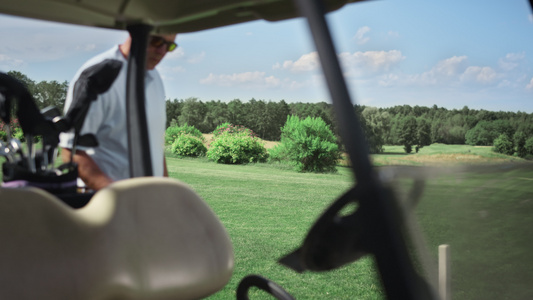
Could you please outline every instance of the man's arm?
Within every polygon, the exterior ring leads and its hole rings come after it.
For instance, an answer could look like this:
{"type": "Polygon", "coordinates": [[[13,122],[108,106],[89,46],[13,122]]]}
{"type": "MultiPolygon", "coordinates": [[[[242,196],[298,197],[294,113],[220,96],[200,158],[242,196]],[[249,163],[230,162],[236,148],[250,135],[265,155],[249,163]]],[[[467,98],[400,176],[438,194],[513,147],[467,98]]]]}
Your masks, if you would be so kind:
{"type": "MultiPolygon", "coordinates": [[[[78,164],[78,175],[85,183],[90,189],[97,190],[101,189],[107,186],[114,181],[104,173],[98,166],[91,157],[84,152],[85,151],[77,150],[73,158],[73,161],[78,164]]],[[[71,155],[71,150],[66,148],[62,148],[61,157],[63,162],[69,162],[71,155]]]]}

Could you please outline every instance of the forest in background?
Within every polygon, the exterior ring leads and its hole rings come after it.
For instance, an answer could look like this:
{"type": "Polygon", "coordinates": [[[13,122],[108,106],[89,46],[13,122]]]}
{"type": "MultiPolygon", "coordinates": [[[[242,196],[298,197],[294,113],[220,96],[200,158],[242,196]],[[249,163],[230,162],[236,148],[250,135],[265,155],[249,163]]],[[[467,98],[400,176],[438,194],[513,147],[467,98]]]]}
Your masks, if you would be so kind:
{"type": "MultiPolygon", "coordinates": [[[[421,147],[435,143],[452,144],[464,144],[484,146],[493,146],[496,139],[503,135],[513,142],[515,147],[519,144],[525,145],[528,139],[533,146],[533,114],[522,112],[499,112],[471,109],[466,106],[461,109],[448,109],[434,105],[430,107],[405,105],[383,108],[360,105],[354,105],[354,109],[362,124],[365,134],[374,153],[382,152],[383,145],[411,145],[415,147],[421,147]]],[[[204,133],[212,132],[219,125],[226,122],[236,125],[241,125],[251,129],[262,139],[276,141],[280,139],[281,130],[289,115],[295,115],[301,118],[312,117],[321,117],[331,128],[338,135],[332,104],[324,102],[316,103],[287,103],[283,100],[276,102],[252,99],[246,102],[236,99],[229,102],[213,101],[204,102],[196,98],[190,98],[183,100],[167,100],[167,126],[188,124],[197,128],[204,133]]]]}
{"type": "MultiPolygon", "coordinates": [[[[355,113],[360,119],[373,153],[378,153],[383,150],[383,145],[411,145],[416,148],[435,143],[492,146],[504,136],[504,143],[511,144],[519,156],[524,157],[519,150],[528,146],[533,149],[533,114],[522,112],[491,111],[471,109],[466,106],[461,109],[448,109],[434,105],[429,107],[404,105],[382,108],[354,104],[355,113]]],[[[228,123],[244,126],[252,130],[263,140],[280,141],[281,129],[290,115],[295,115],[302,119],[309,117],[319,117],[327,123],[334,133],[338,134],[332,105],[326,102],[312,103],[288,103],[283,100],[277,102],[252,99],[245,101],[237,99],[227,102],[217,100],[203,101],[197,98],[167,99],[166,104],[167,126],[188,124],[195,127],[204,133],[211,133],[219,124],[228,123]]],[[[17,71],[9,71],[8,74],[23,82],[33,96],[39,108],[54,106],[63,109],[69,82],[46,81],[36,82],[17,71]]]]}

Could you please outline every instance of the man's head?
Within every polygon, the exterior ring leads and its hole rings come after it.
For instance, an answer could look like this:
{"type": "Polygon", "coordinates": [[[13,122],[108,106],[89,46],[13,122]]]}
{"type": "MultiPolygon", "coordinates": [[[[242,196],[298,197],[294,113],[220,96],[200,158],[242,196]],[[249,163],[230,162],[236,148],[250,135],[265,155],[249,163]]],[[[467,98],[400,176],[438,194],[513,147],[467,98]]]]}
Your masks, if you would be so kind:
{"type": "Polygon", "coordinates": [[[169,34],[167,35],[152,35],[149,37],[148,44],[146,59],[146,69],[150,70],[154,69],[167,53],[176,49],[178,45],[174,42],[177,34],[169,34]]]}
{"type": "MultiPolygon", "coordinates": [[[[156,67],[166,54],[166,53],[174,50],[177,48],[177,44],[174,42],[177,34],[160,34],[156,35],[150,35],[148,41],[146,56],[146,70],[152,70],[156,67]]],[[[131,37],[129,37],[124,43],[120,45],[120,49],[122,53],[125,57],[129,56],[131,44],[131,37]]]]}

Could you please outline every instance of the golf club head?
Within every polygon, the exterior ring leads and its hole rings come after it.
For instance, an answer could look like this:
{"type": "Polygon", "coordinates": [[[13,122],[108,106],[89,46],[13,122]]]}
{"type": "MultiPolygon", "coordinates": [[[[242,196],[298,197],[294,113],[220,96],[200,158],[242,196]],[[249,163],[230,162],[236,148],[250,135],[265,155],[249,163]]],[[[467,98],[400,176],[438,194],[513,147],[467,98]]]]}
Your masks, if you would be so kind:
{"type": "Polygon", "coordinates": [[[17,138],[11,138],[9,141],[9,142],[8,146],[13,153],[15,156],[15,154],[19,154],[21,156],[21,160],[25,158],[25,155],[23,151],[22,144],[17,138]]]}
{"type": "Polygon", "coordinates": [[[99,144],[97,139],[95,135],[93,134],[85,134],[78,137],[77,144],[77,145],[87,147],[98,147],[99,144]]]}
{"type": "Polygon", "coordinates": [[[54,106],[49,106],[45,108],[44,108],[40,111],[41,115],[47,120],[53,121],[56,118],[61,116],[62,115],[61,110],[54,106]]]}
{"type": "Polygon", "coordinates": [[[122,62],[117,60],[107,59],[100,63],[85,69],[79,77],[74,86],[72,103],[64,118],[61,125],[69,128],[62,128],[62,132],[74,127],[74,133],[79,133],[84,122],[87,113],[90,107],[91,102],[97,99],[98,95],[107,91],[111,86],[117,77],[122,67],[122,62]]]}
{"type": "Polygon", "coordinates": [[[10,149],[4,142],[0,140],[0,156],[6,157],[7,161],[10,162],[14,162],[14,158],[12,153],[10,149]]]}

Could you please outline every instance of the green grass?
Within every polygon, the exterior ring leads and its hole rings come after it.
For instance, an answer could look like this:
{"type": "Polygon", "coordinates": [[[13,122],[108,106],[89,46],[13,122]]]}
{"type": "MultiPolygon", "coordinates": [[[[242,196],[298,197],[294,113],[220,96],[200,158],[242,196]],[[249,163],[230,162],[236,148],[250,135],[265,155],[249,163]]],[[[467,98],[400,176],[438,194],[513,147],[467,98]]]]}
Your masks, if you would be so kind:
{"type": "Polygon", "coordinates": [[[439,169],[440,175],[435,174],[427,179],[425,192],[416,212],[430,249],[435,249],[434,255],[439,244],[450,244],[452,259],[452,292],[455,299],[533,299],[533,290],[530,285],[533,280],[533,252],[533,232],[530,228],[533,224],[533,167],[532,163],[483,166],[465,166],[449,169],[439,169]]]}
{"type": "MultiPolygon", "coordinates": [[[[371,259],[365,259],[346,267],[331,272],[298,274],[278,264],[277,260],[300,245],[308,229],[328,204],[351,186],[351,176],[348,169],[341,167],[338,174],[321,174],[299,173],[265,164],[245,165],[222,165],[213,163],[203,159],[180,159],[167,157],[170,176],[182,180],[190,185],[204,198],[217,214],[227,229],[231,237],[235,252],[235,270],[231,282],[222,290],[209,299],[234,299],[236,287],[241,279],[248,274],[259,274],[279,283],[298,299],[383,299],[371,259]]],[[[251,299],[265,299],[261,291],[251,299]]]]}
{"type": "MultiPolygon", "coordinates": [[[[279,283],[298,299],[385,299],[372,259],[367,258],[331,272],[297,274],[275,263],[279,258],[299,245],[309,228],[322,210],[351,185],[350,170],[341,167],[338,174],[320,174],[298,173],[269,164],[241,165],[218,165],[203,159],[182,159],[168,158],[170,175],[188,183],[206,200],[219,216],[230,234],[235,250],[236,265],[232,281],[221,291],[209,299],[233,299],[238,282],[247,274],[261,274],[279,283]]],[[[418,167],[402,166],[394,170],[400,174],[414,174],[427,180],[424,195],[415,212],[432,257],[435,262],[438,244],[450,244],[452,256],[452,292],[454,299],[533,299],[533,291],[529,286],[533,279],[533,271],[529,270],[533,263],[533,235],[530,229],[533,222],[533,165],[525,162],[521,164],[502,164],[485,166],[477,164],[457,164],[452,167],[418,167]]],[[[411,181],[402,177],[397,183],[399,195],[405,195],[411,181]]],[[[251,299],[271,299],[259,292],[251,299]]],[[[493,161],[500,162],[497,156],[493,161]]]]}
{"type": "MultiPolygon", "coordinates": [[[[450,244],[452,262],[452,299],[533,299],[533,290],[529,287],[533,279],[533,234],[531,228],[533,224],[533,164],[516,158],[497,155],[490,151],[490,147],[434,145],[423,148],[418,154],[404,154],[402,147],[386,147],[384,154],[372,156],[377,165],[400,165],[394,168],[384,167],[379,170],[393,170],[400,178],[393,183],[401,199],[407,195],[412,183],[412,177],[424,179],[426,183],[423,196],[414,212],[426,241],[432,258],[436,261],[437,247],[441,244],[450,244]]],[[[368,257],[337,270],[321,273],[296,273],[278,264],[277,260],[300,245],[309,228],[324,209],[353,184],[349,168],[340,167],[337,174],[296,173],[283,164],[220,165],[204,159],[179,159],[168,155],[167,160],[170,176],[188,183],[214,210],[229,232],[235,250],[235,269],[231,280],[224,289],[208,299],[235,299],[236,284],[247,274],[259,274],[275,281],[299,299],[385,299],[372,259],[368,257]]],[[[272,299],[261,292],[253,291],[251,299],[272,299]]]]}
{"type": "Polygon", "coordinates": [[[431,144],[433,145],[422,147],[418,153],[413,152],[409,154],[405,153],[403,146],[385,146],[383,154],[376,154],[372,156],[374,164],[379,166],[390,165],[431,165],[466,164],[487,164],[496,163],[517,162],[524,161],[524,159],[492,152],[492,147],[487,146],[454,145],[436,144],[431,144]]]}

